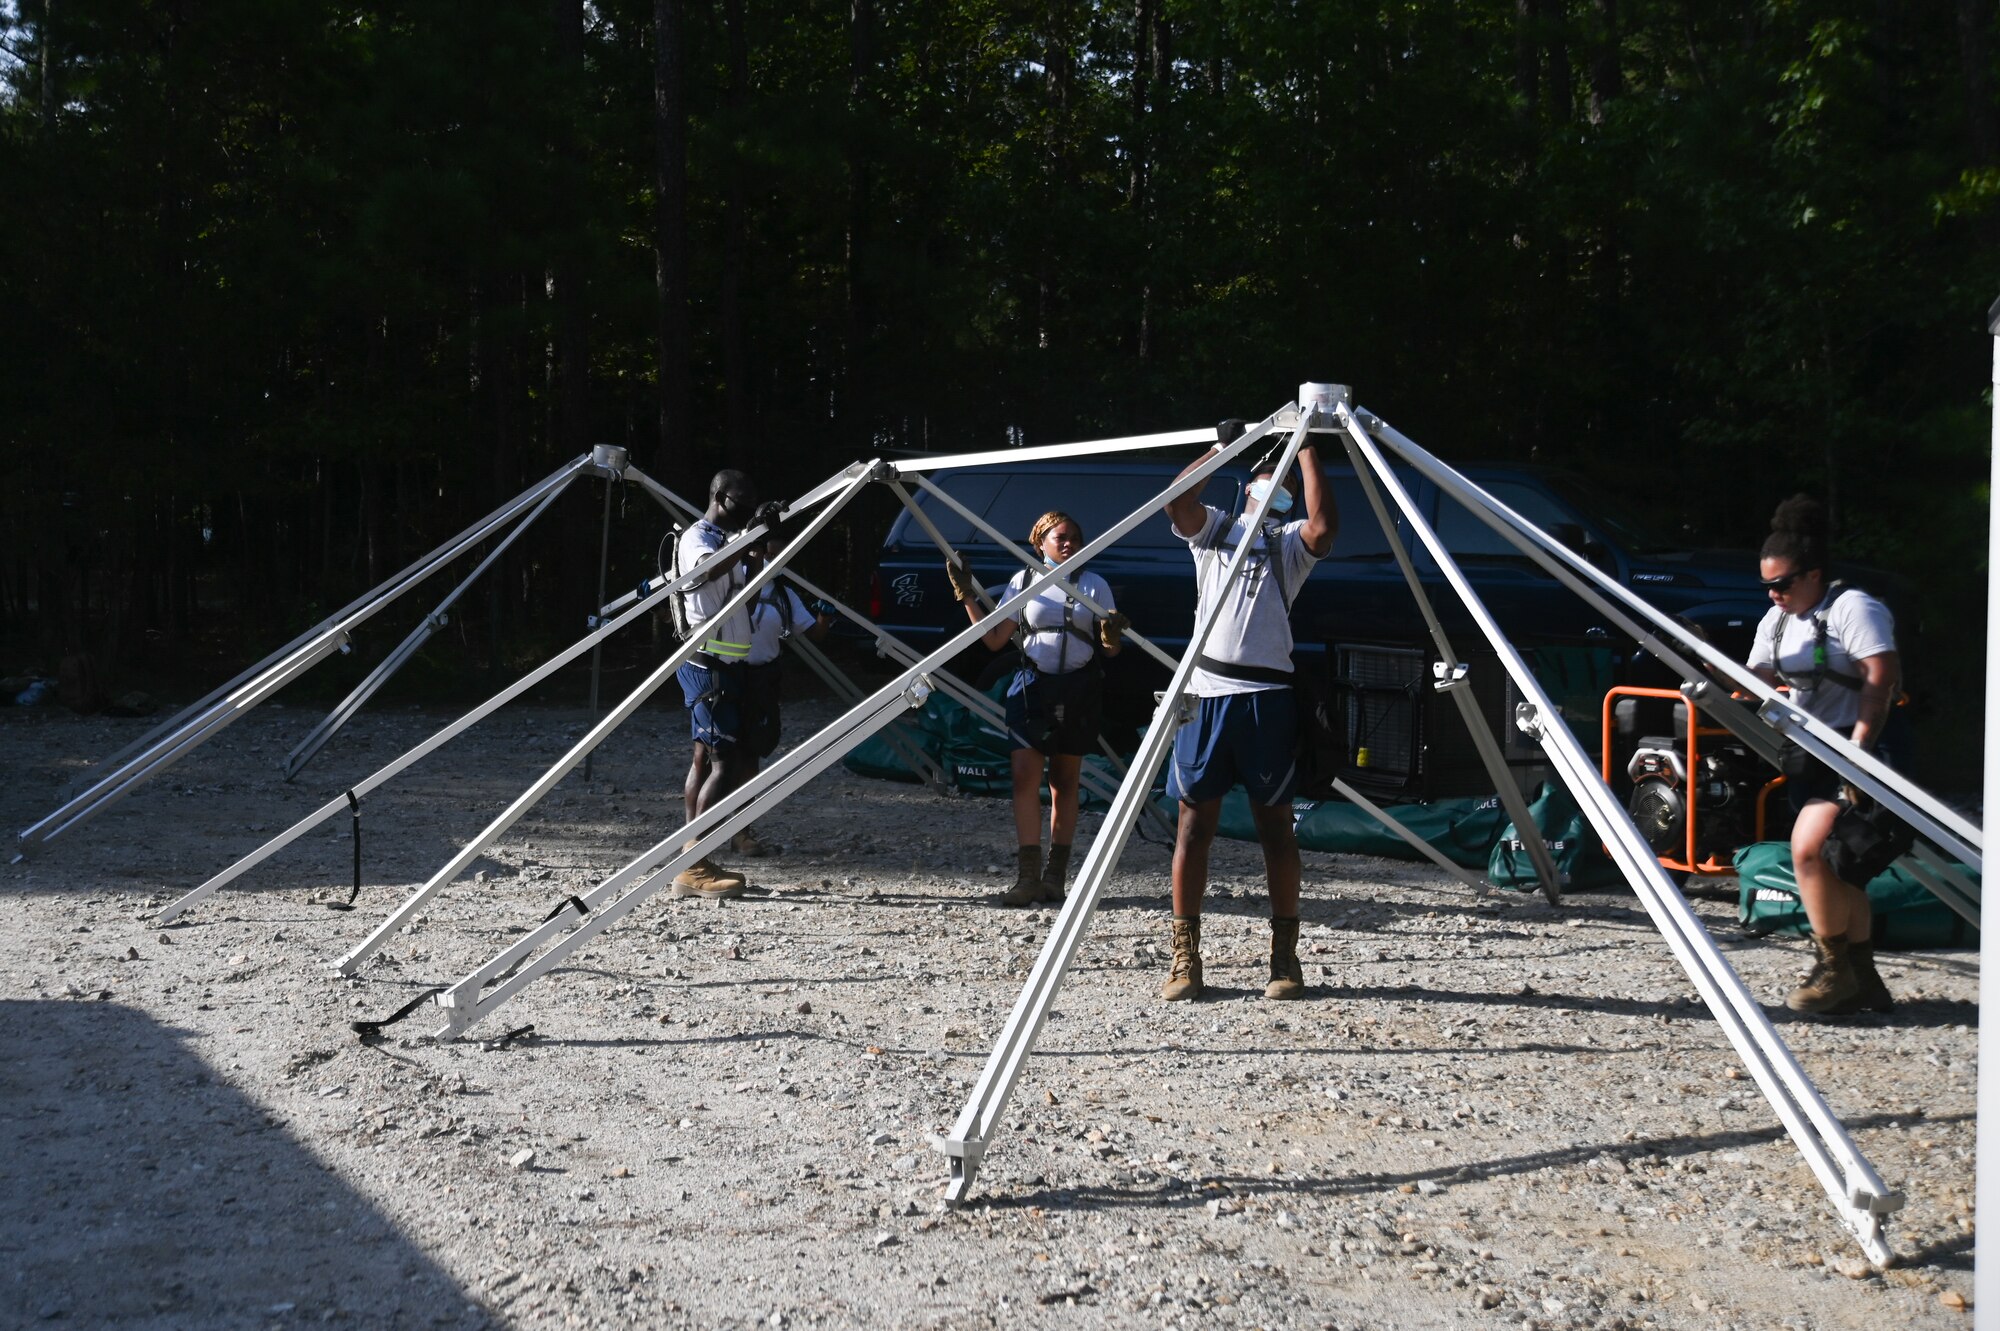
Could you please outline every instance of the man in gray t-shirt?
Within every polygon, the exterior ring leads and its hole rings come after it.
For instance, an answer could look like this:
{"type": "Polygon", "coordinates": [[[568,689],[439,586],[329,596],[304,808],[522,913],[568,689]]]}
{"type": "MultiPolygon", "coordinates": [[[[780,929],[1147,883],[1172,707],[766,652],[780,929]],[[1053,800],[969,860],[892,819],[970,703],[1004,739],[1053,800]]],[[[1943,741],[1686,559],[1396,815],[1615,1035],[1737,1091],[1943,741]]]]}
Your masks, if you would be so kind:
{"type": "MultiPolygon", "coordinates": [[[[1189,542],[1197,578],[1197,619],[1220,598],[1220,608],[1191,682],[1198,713],[1177,731],[1167,786],[1180,804],[1173,864],[1173,966],[1161,994],[1168,1001],[1193,999],[1201,994],[1200,913],[1222,798],[1235,785],[1245,786],[1264,853],[1272,914],[1271,977],[1264,994],[1273,999],[1302,999],[1305,991],[1297,953],[1300,861],[1291,808],[1298,723],[1292,681],[1290,603],[1313,566],[1330,551],[1339,516],[1309,436],[1298,455],[1305,518],[1285,521],[1293,500],[1293,486],[1260,469],[1250,487],[1244,515],[1235,519],[1184,491],[1166,506],[1177,535],[1189,542]],[[1252,546],[1235,583],[1223,588],[1228,562],[1247,531],[1252,546]]],[[[1227,421],[1217,428],[1225,445],[1241,433],[1243,423],[1227,421]]]]}

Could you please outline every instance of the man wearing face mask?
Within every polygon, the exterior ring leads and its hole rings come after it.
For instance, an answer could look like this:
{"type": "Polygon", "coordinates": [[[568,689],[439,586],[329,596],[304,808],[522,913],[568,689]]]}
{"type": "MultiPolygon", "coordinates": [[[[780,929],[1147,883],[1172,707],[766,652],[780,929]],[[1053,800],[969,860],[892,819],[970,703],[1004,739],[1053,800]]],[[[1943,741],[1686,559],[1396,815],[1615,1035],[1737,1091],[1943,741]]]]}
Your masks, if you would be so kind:
{"type": "MultiPolygon", "coordinates": [[[[1295,503],[1292,484],[1271,474],[1272,457],[1255,472],[1242,518],[1203,504],[1193,490],[1181,493],[1165,508],[1177,534],[1189,543],[1197,575],[1197,619],[1220,597],[1221,607],[1190,683],[1199,710],[1176,734],[1167,787],[1178,801],[1178,827],[1173,862],[1172,970],[1161,992],[1166,1001],[1192,1000],[1201,994],[1200,914],[1222,798],[1236,784],[1245,787],[1264,853],[1272,916],[1270,976],[1264,996],[1280,1000],[1302,999],[1306,991],[1296,951],[1299,923],[1300,859],[1292,817],[1297,717],[1292,681],[1290,604],[1312,568],[1331,548],[1339,516],[1309,436],[1297,455],[1305,516],[1286,520],[1295,503]],[[1227,564],[1247,530],[1252,545],[1236,581],[1224,588],[1227,564]]],[[[1217,426],[1219,448],[1241,435],[1246,423],[1228,419],[1217,426]]]]}
{"type": "MultiPolygon", "coordinates": [[[[682,593],[687,623],[699,647],[677,674],[691,722],[693,754],[683,793],[685,818],[690,821],[735,789],[755,771],[756,761],[745,751],[742,700],[752,635],[749,610],[743,607],[724,617],[718,612],[742,588],[760,563],[753,552],[740,561],[712,563],[704,580],[682,593]]],[[[707,511],[682,534],[676,549],[676,570],[692,570],[737,534],[760,521],[775,526],[776,504],[759,509],[755,486],[743,471],[722,470],[713,477],[707,511]]],[[[740,896],[747,880],[704,857],[675,877],[673,896],[718,899],[740,896]]]]}

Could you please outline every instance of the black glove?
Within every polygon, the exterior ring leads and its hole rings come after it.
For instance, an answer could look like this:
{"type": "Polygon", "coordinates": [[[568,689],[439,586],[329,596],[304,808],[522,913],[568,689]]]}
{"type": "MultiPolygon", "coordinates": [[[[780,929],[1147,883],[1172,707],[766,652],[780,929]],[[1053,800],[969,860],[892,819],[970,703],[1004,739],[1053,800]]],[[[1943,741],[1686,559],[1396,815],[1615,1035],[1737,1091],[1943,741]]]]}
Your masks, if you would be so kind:
{"type": "Polygon", "coordinates": [[[761,525],[766,527],[769,535],[774,536],[783,517],[783,506],[779,501],[767,501],[758,508],[753,516],[752,525],[761,525]]]}

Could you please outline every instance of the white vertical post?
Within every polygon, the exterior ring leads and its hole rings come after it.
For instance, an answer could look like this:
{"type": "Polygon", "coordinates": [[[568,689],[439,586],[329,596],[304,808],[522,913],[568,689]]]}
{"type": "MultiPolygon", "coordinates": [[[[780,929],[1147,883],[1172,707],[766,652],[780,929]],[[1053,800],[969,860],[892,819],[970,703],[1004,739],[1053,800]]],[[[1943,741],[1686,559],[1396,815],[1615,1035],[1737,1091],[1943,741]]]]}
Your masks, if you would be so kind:
{"type": "MultiPolygon", "coordinates": [[[[1981,931],[1979,1066],[1976,1106],[1976,1216],[1991,1225],[2000,1225],[2000,1127],[1982,1111],[2000,1104],[2000,1016],[1988,1017],[1989,1012],[2000,1013],[2000,931],[1981,931]]],[[[2000,638],[2000,520],[1996,520],[1993,503],[2000,498],[2000,299],[1989,308],[1989,331],[1993,338],[1993,385],[1989,503],[1989,536],[1983,809],[1988,816],[2000,803],[2000,678],[1992,671],[2000,638]]],[[[1989,1331],[2000,1326],[2000,1259],[1988,1255],[1985,1243],[1974,1241],[1974,1311],[1976,1327],[1989,1331]]]]}

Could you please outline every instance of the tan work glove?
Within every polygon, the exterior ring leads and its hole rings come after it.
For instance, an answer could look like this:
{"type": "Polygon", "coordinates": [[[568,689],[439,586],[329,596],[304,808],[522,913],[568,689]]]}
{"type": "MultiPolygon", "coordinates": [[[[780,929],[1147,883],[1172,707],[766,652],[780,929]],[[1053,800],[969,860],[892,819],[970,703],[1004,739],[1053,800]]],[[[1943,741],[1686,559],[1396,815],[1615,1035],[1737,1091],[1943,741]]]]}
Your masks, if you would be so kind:
{"type": "Polygon", "coordinates": [[[1102,647],[1107,650],[1117,649],[1121,644],[1123,634],[1130,622],[1129,618],[1124,612],[1114,610],[1111,614],[1099,622],[1099,640],[1102,647]]]}
{"type": "Polygon", "coordinates": [[[977,590],[962,560],[955,558],[946,561],[945,569],[955,600],[961,603],[977,599],[977,590]]]}

